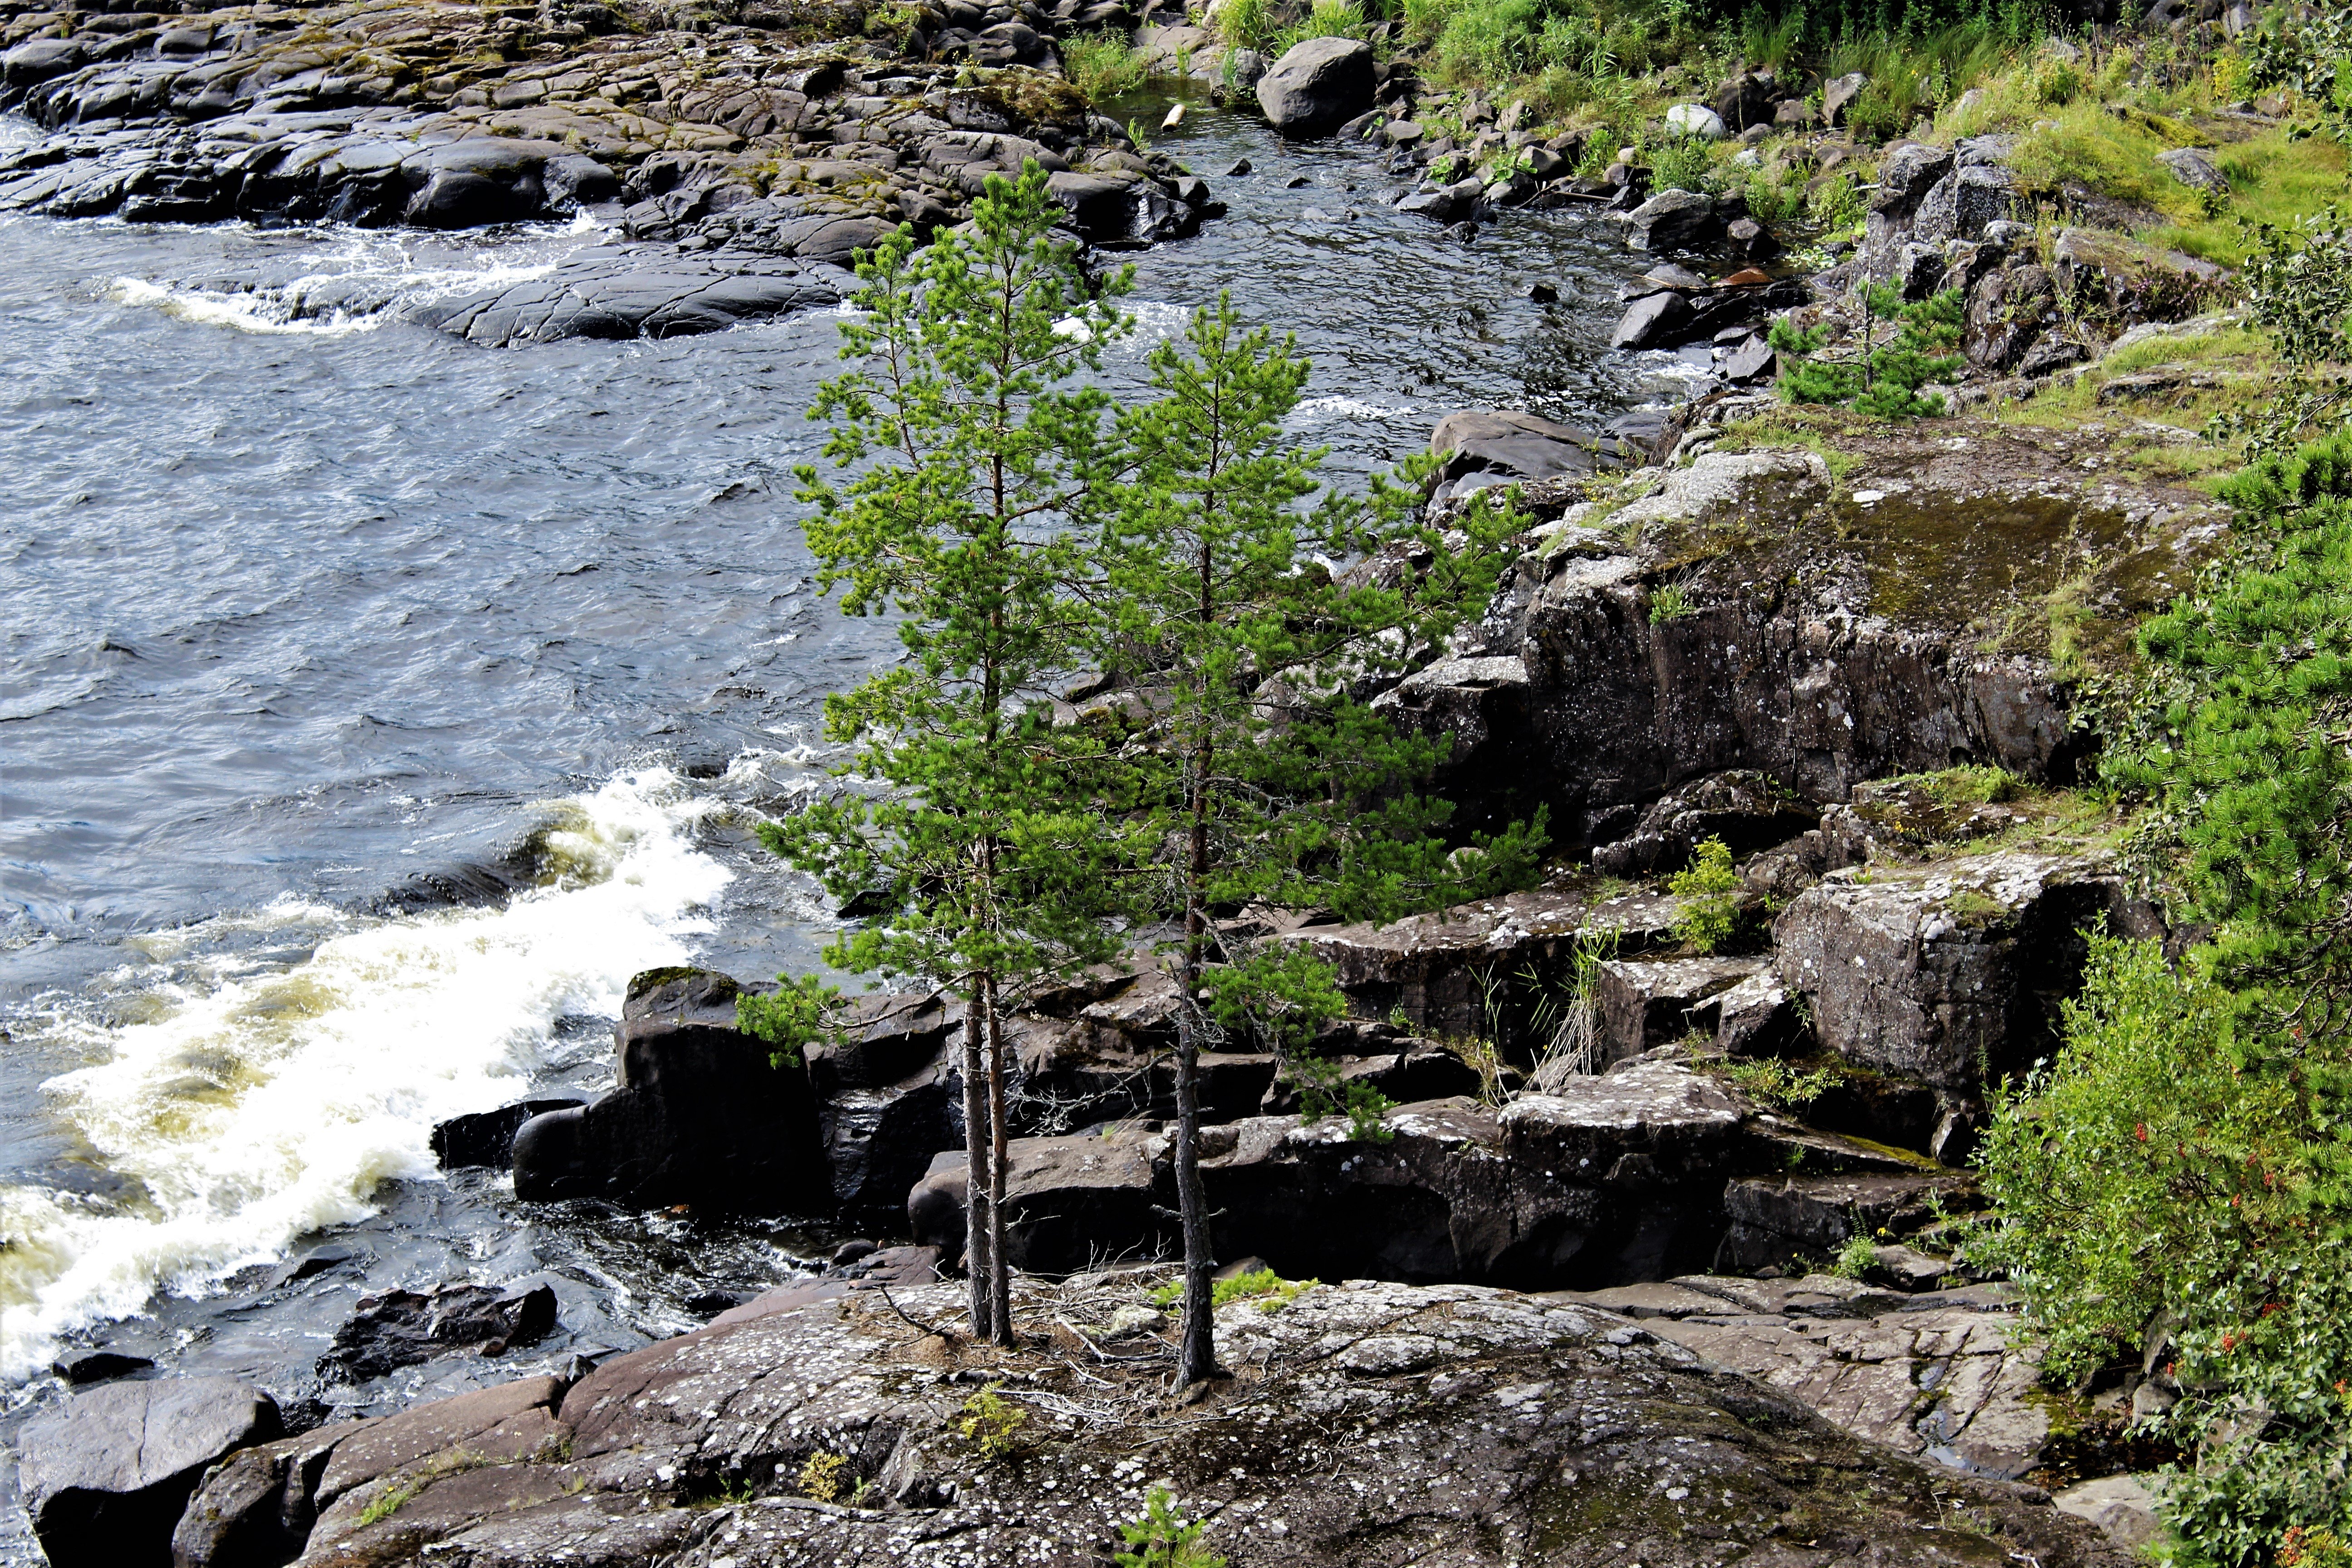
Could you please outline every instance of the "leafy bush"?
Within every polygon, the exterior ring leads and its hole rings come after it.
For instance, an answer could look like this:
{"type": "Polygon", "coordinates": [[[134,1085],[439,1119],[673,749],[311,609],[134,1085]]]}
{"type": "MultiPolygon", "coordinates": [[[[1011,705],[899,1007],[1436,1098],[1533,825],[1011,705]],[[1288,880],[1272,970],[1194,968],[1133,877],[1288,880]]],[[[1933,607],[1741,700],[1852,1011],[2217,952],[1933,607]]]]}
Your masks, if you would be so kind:
{"type": "Polygon", "coordinates": [[[2251,251],[2242,275],[2248,313],[2253,324],[2266,331],[2291,374],[2285,384],[2256,409],[2217,417],[2210,435],[2243,440],[2251,452],[2283,452],[2305,436],[2352,420],[2352,386],[2337,380],[2332,368],[2352,360],[2352,221],[2340,207],[2332,207],[2288,227],[2267,225],[2246,226],[2251,251]]]}
{"type": "Polygon", "coordinates": [[[2181,919],[2211,933],[2176,968],[2154,944],[2095,937],[2083,994],[2064,1008],[2063,1047],[2000,1097],[1979,1166],[1997,1215],[1971,1253],[2006,1268],[2025,1292],[2053,1376],[2069,1379],[2150,1348],[2180,1393],[2163,1426],[2197,1458],[2164,1488],[2183,1563],[2252,1568],[2318,1545],[2352,1531],[2352,761],[2343,742],[2352,715],[2352,435],[2260,461],[2224,489],[2241,511],[2236,551],[2140,635],[2149,668],[2140,698],[2122,710],[2105,771],[2108,784],[2143,811],[2131,853],[2174,891],[2181,919]]]}
{"type": "Polygon", "coordinates": [[[1806,212],[1812,221],[1831,232],[1841,233],[1863,224],[1868,213],[1867,199],[1848,174],[1836,174],[1805,197],[1806,212]]]}
{"type": "Polygon", "coordinates": [[[1697,846],[1691,864],[1669,878],[1669,891],[1682,903],[1672,928],[1676,937],[1700,953],[1711,953],[1732,937],[1739,915],[1738,882],[1728,847],[1718,837],[1711,837],[1697,846]]]}
{"type": "Polygon", "coordinates": [[[1650,158],[1654,184],[1660,190],[1676,189],[1703,194],[1713,162],[1713,144],[1704,136],[1693,135],[1675,139],[1652,153],[1650,158]]]}
{"type": "Polygon", "coordinates": [[[1147,1496],[1145,1513],[1139,1519],[1118,1527],[1125,1545],[1141,1550],[1115,1553],[1116,1568],[1225,1568],[1226,1558],[1211,1552],[1199,1543],[1206,1521],[1179,1519],[1172,1496],[1165,1487],[1154,1486],[1147,1496]]]}
{"type": "Polygon", "coordinates": [[[820,1450],[811,1454],[799,1472],[798,1484],[802,1494],[820,1502],[835,1502],[840,1495],[842,1476],[847,1463],[846,1458],[840,1454],[820,1450]]]}
{"type": "Polygon", "coordinates": [[[1107,29],[1065,38],[1060,46],[1066,76],[1090,101],[1121,96],[1141,86],[1146,74],[1143,59],[1123,35],[1107,29]]]}
{"type": "Polygon", "coordinates": [[[1867,1236],[1857,1234],[1847,1240],[1840,1249],[1832,1266],[1832,1272],[1839,1277],[1857,1280],[1864,1279],[1877,1261],[1877,1247],[1867,1236]]]}

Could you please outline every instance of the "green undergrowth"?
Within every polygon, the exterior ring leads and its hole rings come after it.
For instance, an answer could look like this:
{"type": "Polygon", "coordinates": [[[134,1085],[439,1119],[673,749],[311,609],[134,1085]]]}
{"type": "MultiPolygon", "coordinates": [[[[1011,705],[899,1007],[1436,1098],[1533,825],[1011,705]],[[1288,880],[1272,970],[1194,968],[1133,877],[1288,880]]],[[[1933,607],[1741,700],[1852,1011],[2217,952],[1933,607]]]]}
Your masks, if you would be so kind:
{"type": "Polygon", "coordinates": [[[1123,35],[1108,29],[1066,38],[1059,45],[1066,76],[1090,101],[1119,97],[1141,86],[1147,72],[1141,56],[1123,35]]]}
{"type": "MultiPolygon", "coordinates": [[[[1244,1272],[1214,1282],[1212,1298],[1213,1310],[1239,1300],[1255,1301],[1263,1312],[1277,1312],[1308,1289],[1320,1284],[1319,1279],[1285,1280],[1269,1268],[1244,1272]]],[[[1151,1289],[1147,1298],[1156,1306],[1181,1308],[1184,1284],[1180,1278],[1151,1289]]]]}

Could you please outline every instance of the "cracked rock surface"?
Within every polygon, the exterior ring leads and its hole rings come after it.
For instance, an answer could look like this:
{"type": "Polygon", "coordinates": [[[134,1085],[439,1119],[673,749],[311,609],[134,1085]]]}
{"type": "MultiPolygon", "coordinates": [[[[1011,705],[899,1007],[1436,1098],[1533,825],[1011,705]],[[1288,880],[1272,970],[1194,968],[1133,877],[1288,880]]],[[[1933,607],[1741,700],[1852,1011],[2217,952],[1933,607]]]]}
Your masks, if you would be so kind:
{"type": "MultiPolygon", "coordinates": [[[[1275,1311],[1245,1300],[1219,1314],[1219,1356],[1234,1373],[1187,1405],[1165,1401],[1170,1330],[1116,1331],[1156,1273],[1129,1272],[1022,1289],[1017,1312],[1034,1337],[1010,1352],[923,1329],[952,1319],[961,1293],[944,1286],[879,1295],[805,1289],[775,1292],[705,1329],[607,1363],[561,1395],[551,1441],[530,1458],[457,1449],[415,1456],[375,1427],[326,1428],[304,1440],[315,1451],[369,1442],[386,1462],[330,1503],[302,1543],[300,1564],[577,1563],[684,1565],[1102,1563],[1154,1484],[1209,1521],[1204,1542],[1242,1568],[1264,1565],[1697,1564],[1999,1564],[2027,1555],[2049,1568],[2103,1568],[2124,1561],[2089,1525],[2056,1511],[2039,1490],[1953,1474],[1858,1440],[1781,1394],[1719,1367],[1647,1324],[1588,1304],[1475,1288],[1359,1283],[1314,1287],[1275,1311]],[[1019,1420],[993,1457],[961,1428],[968,1400],[986,1384],[1019,1420]],[[842,1459],[832,1499],[806,1496],[798,1478],[816,1453],[842,1459]]],[[[298,1513],[311,1503],[311,1467],[291,1467],[278,1491],[228,1489],[232,1463],[199,1496],[216,1523],[298,1513]]],[[[185,1568],[223,1568],[244,1558],[200,1552],[181,1556],[185,1568]]]]}

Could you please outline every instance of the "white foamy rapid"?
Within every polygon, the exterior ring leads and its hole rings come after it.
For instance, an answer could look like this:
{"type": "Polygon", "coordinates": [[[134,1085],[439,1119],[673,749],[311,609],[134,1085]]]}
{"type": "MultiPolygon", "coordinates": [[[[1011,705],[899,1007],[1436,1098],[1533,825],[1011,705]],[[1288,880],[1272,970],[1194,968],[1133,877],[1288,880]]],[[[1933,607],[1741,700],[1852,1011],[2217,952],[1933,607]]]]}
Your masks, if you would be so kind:
{"type": "Polygon", "coordinates": [[[616,1014],[628,976],[647,966],[683,962],[730,872],[694,846],[693,824],[707,807],[667,769],[646,769],[554,805],[560,821],[542,841],[562,875],[498,910],[457,910],[384,919],[350,917],[289,900],[258,918],[296,929],[323,921],[330,933],[303,962],[262,971],[219,964],[206,980],[158,993],[156,1016],[93,1034],[88,1044],[106,1058],[47,1084],[56,1115],[79,1131],[110,1170],[144,1187],[139,1201],[107,1205],[26,1187],[0,1188],[0,1379],[15,1382],[40,1372],[62,1332],[142,1311],[157,1289],[197,1293],[239,1268],[273,1259],[304,1233],[367,1217],[379,1183],[436,1174],[427,1141],[436,1121],[512,1100],[548,1049],[559,1016],[616,1014]]]}

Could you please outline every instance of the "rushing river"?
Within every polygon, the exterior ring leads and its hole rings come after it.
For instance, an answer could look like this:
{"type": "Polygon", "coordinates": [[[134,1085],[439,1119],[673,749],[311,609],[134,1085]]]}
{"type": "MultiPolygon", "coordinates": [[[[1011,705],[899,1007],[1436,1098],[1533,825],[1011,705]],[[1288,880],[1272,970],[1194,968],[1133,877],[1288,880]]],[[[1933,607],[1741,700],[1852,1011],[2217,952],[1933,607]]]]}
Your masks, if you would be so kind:
{"type": "MultiPolygon", "coordinates": [[[[106,1342],[179,1369],[238,1372],[289,1402],[383,1404],[472,1373],[442,1363],[384,1389],[319,1389],[310,1366],[361,1289],[544,1275],[564,1285],[565,1352],[622,1346],[698,1321],[695,1295],[786,1279],[826,1237],[795,1229],[518,1205],[500,1178],[437,1175],[426,1142],[435,1121],[545,1089],[608,1084],[610,1017],[633,971],[690,958],[751,974],[812,962],[830,924],[821,902],[758,852],[751,826],[814,778],[820,700],[891,656],[887,627],[845,619],[813,595],[787,474],[819,441],[802,412],[835,361],[835,315],[814,315],[693,340],[484,351],[373,314],[290,320],[289,298],[408,296],[541,267],[600,237],[590,224],[484,235],[150,227],[0,217],[0,1408],[54,1398],[47,1365],[61,1348],[106,1342]],[[360,1256],[301,1286],[268,1288],[274,1264],[329,1242],[360,1256]],[[258,296],[203,288],[227,272],[278,279],[258,296]]],[[[1137,257],[1139,332],[1110,369],[1132,381],[1143,350],[1224,289],[1249,317],[1296,331],[1316,371],[1296,425],[1351,476],[1415,451],[1448,409],[1511,405],[1591,424],[1679,390],[1685,366],[1608,353],[1616,281],[1636,271],[1615,226],[1587,213],[1510,215],[1466,247],[1386,207],[1396,184],[1364,150],[1282,147],[1256,122],[1205,111],[1164,139],[1233,208],[1198,237],[1137,257]],[[1559,305],[1530,303],[1535,280],[1559,286],[1559,305]]],[[[30,1552],[11,1508],[0,1563],[30,1552]]]]}

